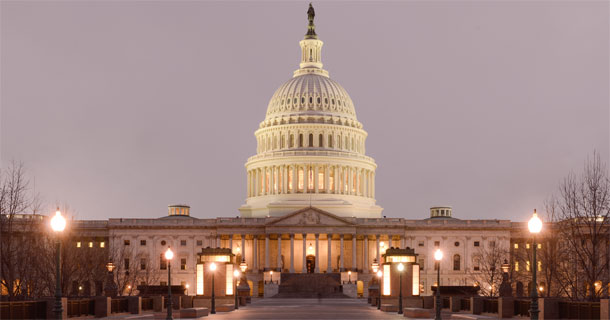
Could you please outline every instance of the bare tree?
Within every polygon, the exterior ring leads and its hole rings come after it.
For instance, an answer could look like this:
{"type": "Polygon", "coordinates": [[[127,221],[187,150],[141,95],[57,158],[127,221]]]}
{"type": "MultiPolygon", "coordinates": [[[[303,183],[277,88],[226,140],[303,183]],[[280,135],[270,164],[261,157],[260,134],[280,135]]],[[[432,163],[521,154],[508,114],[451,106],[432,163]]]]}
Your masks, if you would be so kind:
{"type": "Polygon", "coordinates": [[[473,254],[474,266],[473,270],[469,271],[469,275],[472,281],[479,284],[481,294],[488,296],[496,296],[502,280],[502,271],[501,267],[505,260],[509,257],[509,252],[507,248],[499,244],[494,241],[490,241],[485,245],[479,248],[476,253],[473,254]],[[477,266],[479,270],[475,270],[477,266]]]}
{"type": "Polygon", "coordinates": [[[557,225],[562,234],[562,239],[569,248],[570,257],[573,262],[571,272],[564,274],[564,282],[570,284],[574,291],[570,294],[578,298],[595,299],[602,295],[603,280],[608,281],[608,248],[610,216],[610,181],[606,165],[602,162],[598,153],[594,153],[592,158],[587,159],[583,171],[580,175],[572,174],[568,175],[561,184],[557,204],[559,221],[557,225]]]}

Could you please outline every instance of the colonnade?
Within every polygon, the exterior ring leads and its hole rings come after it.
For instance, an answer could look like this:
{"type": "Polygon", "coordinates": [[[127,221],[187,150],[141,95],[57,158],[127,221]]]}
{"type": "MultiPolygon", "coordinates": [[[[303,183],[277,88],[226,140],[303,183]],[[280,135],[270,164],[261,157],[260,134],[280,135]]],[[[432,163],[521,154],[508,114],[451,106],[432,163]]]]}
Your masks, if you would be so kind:
{"type": "Polygon", "coordinates": [[[269,195],[303,193],[320,193],[353,195],[371,198],[375,198],[375,171],[351,166],[345,166],[322,164],[292,164],[290,165],[268,166],[249,170],[247,174],[247,196],[251,197],[269,195]]]}
{"type": "MultiPolygon", "coordinates": [[[[263,239],[256,235],[252,237],[250,250],[246,251],[246,235],[241,235],[241,249],[240,253],[241,259],[248,260],[248,269],[254,272],[274,270],[278,272],[286,271],[292,273],[299,272],[308,273],[306,261],[308,256],[313,256],[315,260],[315,268],[314,273],[320,273],[322,253],[320,249],[322,245],[321,241],[326,241],[326,269],[321,270],[327,273],[352,270],[350,271],[368,273],[374,258],[381,264],[381,256],[387,248],[396,247],[405,248],[405,236],[379,235],[365,235],[351,234],[338,234],[338,240],[333,238],[333,233],[314,233],[308,240],[308,233],[296,233],[276,234],[265,234],[263,239]],[[302,237],[296,242],[301,241],[301,266],[300,270],[295,269],[295,240],[296,236],[302,237]],[[258,261],[261,256],[258,240],[264,241],[264,256],[263,261],[258,261]],[[350,246],[348,242],[351,242],[351,250],[349,254],[351,258],[351,262],[347,268],[346,254],[350,246]],[[332,244],[339,241],[339,251],[334,253],[332,244]],[[282,253],[288,251],[288,261],[283,261],[282,253]],[[369,247],[369,238],[373,238],[375,244],[374,248],[369,247]],[[336,268],[333,268],[333,259],[337,259],[336,268]],[[290,248],[281,250],[286,244],[290,248]],[[289,242],[285,244],[287,234],[289,242]],[[320,235],[326,238],[321,240],[320,235]],[[278,239],[271,239],[272,236],[278,239]],[[399,239],[392,239],[398,237],[399,239]]],[[[228,241],[224,245],[233,249],[233,235],[229,235],[228,241]]],[[[221,235],[217,235],[217,245],[221,246],[221,235]]]]}

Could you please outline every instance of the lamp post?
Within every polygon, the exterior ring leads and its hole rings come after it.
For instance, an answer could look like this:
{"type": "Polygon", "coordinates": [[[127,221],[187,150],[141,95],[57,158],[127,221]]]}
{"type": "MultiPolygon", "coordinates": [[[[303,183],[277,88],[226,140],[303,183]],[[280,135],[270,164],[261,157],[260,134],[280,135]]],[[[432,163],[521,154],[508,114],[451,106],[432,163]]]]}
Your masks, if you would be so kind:
{"type": "Polygon", "coordinates": [[[348,271],[348,284],[351,284],[351,271],[348,271]]]}
{"type": "MultiPolygon", "coordinates": [[[[380,287],[377,296],[377,309],[380,310],[380,294],[381,296],[380,287]]],[[[380,269],[377,273],[378,282],[381,283],[381,279],[383,275],[383,273],[380,269]]]]}
{"type": "Polygon", "coordinates": [[[238,304],[237,289],[237,280],[240,275],[240,271],[238,270],[234,270],[234,293],[233,291],[234,295],[235,299],[234,298],[235,309],[237,309],[239,308],[238,304]]]}
{"type": "Polygon", "coordinates": [[[166,319],[168,320],[172,320],[173,318],[172,302],[171,291],[171,261],[173,258],[174,254],[172,250],[168,247],[164,255],[166,260],[167,260],[168,278],[168,300],[167,315],[166,319]]]}
{"type": "Polygon", "coordinates": [[[399,263],[397,267],[397,268],[399,272],[399,293],[398,314],[403,314],[402,303],[402,273],[404,270],[404,265],[401,263],[399,263]]]}
{"type": "Polygon", "coordinates": [[[116,267],[112,261],[111,261],[107,263],[106,267],[108,271],[107,279],[106,292],[106,296],[111,297],[115,297],[116,295],[116,286],[114,282],[113,273],[113,271],[116,267]]]}
{"type": "Polygon", "coordinates": [[[537,215],[535,208],[531,219],[528,222],[528,228],[530,232],[533,236],[533,251],[532,278],[532,282],[531,299],[532,299],[530,311],[530,318],[533,320],[537,320],[539,315],[538,300],[538,291],[536,275],[537,271],[536,251],[537,247],[536,240],[536,235],[541,231],[542,227],[542,223],[541,219],[537,215]]]}
{"type": "Polygon", "coordinates": [[[212,272],[212,288],[211,307],[211,314],[216,314],[215,301],[215,291],[214,276],[216,268],[216,264],[211,262],[210,269],[212,272]]]}
{"type": "Polygon", "coordinates": [[[502,275],[502,282],[500,286],[499,292],[501,297],[508,297],[512,296],[512,289],[508,279],[508,273],[510,266],[507,260],[505,259],[503,264],[501,265],[502,275]]]}
{"type": "Polygon", "coordinates": [[[57,208],[56,214],[51,220],[51,227],[53,231],[57,234],[56,251],[56,283],[55,302],[53,310],[57,319],[62,319],[63,317],[62,299],[61,282],[61,275],[60,271],[61,267],[61,241],[59,235],[59,233],[64,231],[66,224],[66,220],[61,214],[59,208],[57,208]]]}
{"type": "Polygon", "coordinates": [[[434,254],[434,257],[437,262],[438,265],[437,270],[437,280],[436,301],[435,320],[441,320],[441,311],[442,305],[441,305],[440,284],[440,261],[442,260],[443,256],[443,252],[439,249],[438,248],[434,254]]]}
{"type": "MultiPolygon", "coordinates": [[[[378,273],[379,269],[379,264],[376,258],[373,261],[371,266],[374,274],[377,274],[378,277],[377,282],[377,291],[378,291],[376,299],[377,309],[380,309],[380,305],[381,283],[380,278],[381,278],[378,273]]],[[[375,279],[374,276],[372,280],[374,286],[375,283],[375,279]]]]}
{"type": "Polygon", "coordinates": [[[270,273],[270,283],[273,284],[273,270],[271,270],[270,273]]]}

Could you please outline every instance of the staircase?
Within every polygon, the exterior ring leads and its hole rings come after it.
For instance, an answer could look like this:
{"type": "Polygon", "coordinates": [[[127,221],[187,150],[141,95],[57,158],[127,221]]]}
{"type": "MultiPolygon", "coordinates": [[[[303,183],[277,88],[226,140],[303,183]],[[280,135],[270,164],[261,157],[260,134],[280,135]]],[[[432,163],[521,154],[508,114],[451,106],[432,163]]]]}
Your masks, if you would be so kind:
{"type": "Polygon", "coordinates": [[[341,278],[340,273],[321,273],[317,274],[313,273],[283,273],[281,276],[281,282],[278,293],[274,298],[349,298],[342,293],[341,278]]]}

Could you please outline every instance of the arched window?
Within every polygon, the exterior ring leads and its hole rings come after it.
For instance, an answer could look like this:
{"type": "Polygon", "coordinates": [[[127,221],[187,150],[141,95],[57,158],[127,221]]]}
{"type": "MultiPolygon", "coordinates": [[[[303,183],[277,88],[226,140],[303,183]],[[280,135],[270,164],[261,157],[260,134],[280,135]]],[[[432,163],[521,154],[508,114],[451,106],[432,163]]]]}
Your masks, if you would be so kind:
{"type": "Polygon", "coordinates": [[[290,134],[289,145],[290,148],[293,148],[294,146],[294,135],[292,134],[290,134]]]}
{"type": "Polygon", "coordinates": [[[459,254],[455,254],[453,257],[453,269],[454,271],[458,271],[460,270],[461,258],[459,254]]]}
{"type": "Polygon", "coordinates": [[[283,149],[285,148],[285,137],[286,136],[282,135],[280,137],[280,148],[283,149]]]}
{"type": "Polygon", "coordinates": [[[342,146],[341,145],[342,140],[340,134],[337,138],[337,148],[341,149],[342,146]]]}
{"type": "Polygon", "coordinates": [[[312,104],[313,102],[313,97],[310,96],[309,99],[309,103],[312,104]]]}
{"type": "Polygon", "coordinates": [[[345,146],[344,144],[345,149],[349,149],[349,142],[348,137],[345,137],[345,146]]]}
{"type": "Polygon", "coordinates": [[[299,147],[303,147],[303,134],[299,134],[299,147]]]}
{"type": "Polygon", "coordinates": [[[323,148],[323,135],[321,134],[319,134],[319,143],[318,147],[323,148]]]}
{"type": "Polygon", "coordinates": [[[273,137],[273,145],[272,149],[277,149],[277,137],[275,134],[273,137]]]}
{"type": "Polygon", "coordinates": [[[313,139],[313,134],[309,134],[309,138],[308,141],[309,139],[308,143],[309,142],[308,146],[311,147],[313,147],[314,137],[313,139]]]}
{"type": "Polygon", "coordinates": [[[271,150],[272,146],[271,145],[271,137],[268,137],[267,140],[267,150],[271,150]]]}
{"type": "Polygon", "coordinates": [[[328,146],[329,148],[333,148],[333,144],[332,135],[329,135],[328,138],[328,146]]]}

